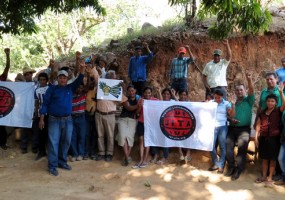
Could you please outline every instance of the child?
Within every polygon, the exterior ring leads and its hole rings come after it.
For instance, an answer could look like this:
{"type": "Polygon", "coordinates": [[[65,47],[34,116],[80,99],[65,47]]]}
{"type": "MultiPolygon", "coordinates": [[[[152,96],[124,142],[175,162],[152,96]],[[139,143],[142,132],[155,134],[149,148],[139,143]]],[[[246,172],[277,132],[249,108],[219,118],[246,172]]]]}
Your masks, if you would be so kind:
{"type": "Polygon", "coordinates": [[[284,86],[282,82],[278,88],[282,101],[282,107],[276,107],[278,100],[276,94],[271,94],[266,97],[266,106],[265,110],[261,111],[259,115],[257,120],[255,142],[256,146],[259,152],[259,156],[262,160],[262,177],[257,178],[254,182],[259,183],[265,182],[268,184],[272,184],[272,177],[274,174],[279,151],[280,143],[280,128],[282,112],[285,110],[285,98],[283,92],[284,86]],[[267,178],[268,166],[269,164],[269,175],[267,178]]]}

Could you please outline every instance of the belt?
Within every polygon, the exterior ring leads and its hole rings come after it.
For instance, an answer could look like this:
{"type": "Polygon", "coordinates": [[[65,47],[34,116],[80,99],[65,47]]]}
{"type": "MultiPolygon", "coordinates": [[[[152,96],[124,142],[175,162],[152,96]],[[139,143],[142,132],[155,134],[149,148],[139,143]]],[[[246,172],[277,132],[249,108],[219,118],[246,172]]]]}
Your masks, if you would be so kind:
{"type": "Polygon", "coordinates": [[[250,129],[250,126],[229,126],[229,128],[233,128],[244,129],[250,129]]]}
{"type": "Polygon", "coordinates": [[[115,112],[117,111],[104,112],[99,111],[97,110],[96,112],[102,115],[109,115],[117,113],[115,112]]]}
{"type": "Polygon", "coordinates": [[[57,118],[64,119],[70,117],[70,115],[64,116],[60,116],[52,115],[48,115],[55,118],[57,118]]]}
{"type": "Polygon", "coordinates": [[[81,113],[72,114],[72,117],[80,117],[86,114],[85,113],[85,112],[81,113]]]}

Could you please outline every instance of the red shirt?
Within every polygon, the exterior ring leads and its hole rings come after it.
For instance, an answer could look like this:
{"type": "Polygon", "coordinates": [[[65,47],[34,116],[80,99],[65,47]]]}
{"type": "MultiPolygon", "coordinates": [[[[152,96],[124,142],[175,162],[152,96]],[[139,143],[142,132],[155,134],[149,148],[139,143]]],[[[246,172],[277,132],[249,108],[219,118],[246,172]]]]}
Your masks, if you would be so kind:
{"type": "Polygon", "coordinates": [[[277,107],[279,108],[275,108],[269,115],[266,114],[266,110],[263,110],[259,115],[260,120],[261,120],[260,132],[260,136],[279,136],[280,134],[281,122],[282,112],[280,111],[280,107],[277,107]]]}
{"type": "Polygon", "coordinates": [[[73,96],[72,103],[72,114],[78,114],[83,113],[85,112],[86,104],[86,94],[82,95],[76,96],[73,96]]]}
{"type": "MultiPolygon", "coordinates": [[[[143,110],[144,109],[141,109],[139,114],[138,121],[142,123],[144,123],[143,110]]],[[[146,100],[160,100],[156,98],[154,98],[156,97],[152,97],[149,99],[146,100]]],[[[139,102],[143,99],[142,98],[138,100],[140,101],[139,102]]]]}

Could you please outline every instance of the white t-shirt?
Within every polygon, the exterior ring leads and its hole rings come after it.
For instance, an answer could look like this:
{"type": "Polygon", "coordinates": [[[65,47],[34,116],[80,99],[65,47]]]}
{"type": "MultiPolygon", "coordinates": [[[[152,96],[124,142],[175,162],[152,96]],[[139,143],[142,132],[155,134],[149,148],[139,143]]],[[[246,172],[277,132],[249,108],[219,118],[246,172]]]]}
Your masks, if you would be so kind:
{"type": "Polygon", "coordinates": [[[226,76],[227,68],[230,62],[224,59],[221,59],[220,62],[216,63],[215,63],[212,61],[206,64],[206,65],[203,71],[203,75],[207,76],[207,81],[211,89],[212,88],[220,86],[227,86],[226,76]]]}

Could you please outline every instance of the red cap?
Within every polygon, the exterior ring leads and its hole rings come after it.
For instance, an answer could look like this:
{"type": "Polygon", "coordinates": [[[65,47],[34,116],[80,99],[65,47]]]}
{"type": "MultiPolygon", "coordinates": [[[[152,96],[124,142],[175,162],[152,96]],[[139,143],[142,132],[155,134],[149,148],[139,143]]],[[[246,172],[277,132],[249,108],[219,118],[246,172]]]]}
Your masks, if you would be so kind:
{"type": "Polygon", "coordinates": [[[184,47],[180,47],[178,50],[178,53],[182,53],[186,54],[186,49],[184,47]]]}

